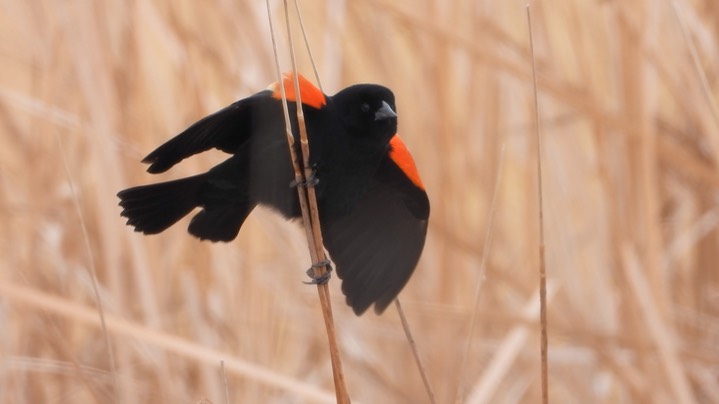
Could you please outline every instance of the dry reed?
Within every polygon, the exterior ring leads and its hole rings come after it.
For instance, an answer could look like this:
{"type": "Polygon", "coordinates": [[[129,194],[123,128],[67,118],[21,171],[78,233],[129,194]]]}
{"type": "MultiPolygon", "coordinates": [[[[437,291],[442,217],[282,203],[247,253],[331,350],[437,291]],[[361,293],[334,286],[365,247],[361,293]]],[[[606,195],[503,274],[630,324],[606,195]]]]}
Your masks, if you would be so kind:
{"type": "MultiPolygon", "coordinates": [[[[233,244],[200,243],[185,233],[186,221],[157,237],[135,235],[119,216],[115,193],[123,187],[157,180],[144,172],[139,160],[155,146],[203,116],[276,80],[262,2],[208,1],[0,1],[0,320],[0,403],[73,402],[226,402],[332,402],[334,398],[324,330],[314,289],[303,285],[307,243],[301,228],[262,208],[253,213],[233,244]],[[95,262],[98,285],[116,364],[115,373],[103,338],[81,223],[74,204],[81,210],[95,262]],[[219,370],[223,359],[227,383],[219,370]]],[[[717,194],[719,187],[719,128],[715,107],[719,66],[719,7],[714,0],[649,2],[560,0],[533,3],[532,16],[543,139],[543,178],[549,333],[549,390],[552,403],[713,402],[719,395],[719,245],[717,194]]],[[[397,94],[401,134],[417,160],[433,206],[427,247],[415,275],[400,295],[439,402],[453,402],[456,390],[467,392],[460,401],[506,403],[540,401],[536,259],[538,245],[532,74],[526,30],[525,1],[321,1],[301,2],[304,21],[325,92],[332,93],[353,82],[376,82],[390,86],[397,94]],[[486,234],[502,147],[505,152],[491,236],[486,234]],[[492,240],[482,274],[480,253],[489,236],[492,240]],[[480,281],[482,286],[477,307],[474,294],[480,281]],[[471,317],[477,318],[475,332],[468,330],[471,317]],[[466,357],[462,381],[456,373],[466,357]]],[[[349,392],[357,402],[427,402],[396,313],[355,317],[344,304],[337,279],[329,282],[349,392]]],[[[186,161],[160,179],[175,178],[204,170],[223,158],[215,152],[186,161]]],[[[312,75],[306,55],[298,53],[301,73],[312,75]]]]}

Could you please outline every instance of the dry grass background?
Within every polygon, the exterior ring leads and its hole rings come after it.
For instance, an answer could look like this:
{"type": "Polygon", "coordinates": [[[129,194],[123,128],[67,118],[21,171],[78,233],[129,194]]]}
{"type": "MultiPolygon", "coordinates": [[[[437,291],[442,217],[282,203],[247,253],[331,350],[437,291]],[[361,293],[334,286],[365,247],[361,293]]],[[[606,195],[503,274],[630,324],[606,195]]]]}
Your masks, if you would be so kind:
{"type": "MultiPolygon", "coordinates": [[[[195,120],[275,80],[264,2],[167,0],[115,1],[0,0],[0,403],[169,402],[226,402],[219,360],[224,358],[230,402],[332,402],[332,380],[316,289],[301,284],[309,260],[302,230],[266,210],[255,211],[232,244],[204,244],[185,234],[186,221],[160,236],[142,237],[123,224],[115,195],[122,187],[153,181],[138,160],[195,120]],[[102,332],[91,276],[94,267],[114,355],[114,371],[102,332]]],[[[534,27],[542,120],[547,261],[550,287],[550,393],[553,403],[717,402],[719,395],[719,170],[719,113],[712,103],[719,90],[719,5],[713,0],[663,1],[560,0],[534,3],[534,27]],[[693,63],[690,44],[696,47],[699,65],[693,63]],[[686,25],[686,41],[677,14],[686,25]]],[[[427,246],[417,272],[401,296],[440,402],[481,402],[539,402],[539,343],[536,306],[538,234],[531,75],[524,1],[302,1],[303,14],[325,89],[330,94],[354,82],[378,82],[393,88],[398,98],[401,133],[414,153],[434,206],[427,246]],[[479,270],[496,179],[500,181],[486,271],[479,270]],[[478,316],[475,331],[468,327],[473,312],[478,316]]],[[[337,325],[350,392],[355,402],[427,402],[394,309],[357,318],[345,307],[336,280],[331,283],[337,325]]],[[[222,158],[218,152],[187,161],[161,178],[176,178],[203,170],[222,158]]],[[[313,76],[303,53],[302,72],[313,76]]],[[[272,1],[276,17],[281,15],[280,2],[272,1]]]]}

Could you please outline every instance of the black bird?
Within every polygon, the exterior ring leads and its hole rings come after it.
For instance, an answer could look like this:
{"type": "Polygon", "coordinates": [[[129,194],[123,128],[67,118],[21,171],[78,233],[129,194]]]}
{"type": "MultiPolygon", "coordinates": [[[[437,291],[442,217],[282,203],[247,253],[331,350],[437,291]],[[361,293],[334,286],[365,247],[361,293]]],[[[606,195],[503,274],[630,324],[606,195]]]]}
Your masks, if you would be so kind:
{"type": "MultiPolygon", "coordinates": [[[[417,263],[424,245],[430,208],[428,198],[411,155],[397,133],[397,118],[394,94],[386,87],[370,84],[353,85],[332,96],[325,95],[302,76],[298,76],[310,150],[310,163],[315,170],[316,192],[325,246],[336,265],[347,303],[358,316],[373,304],[379,314],[391,303],[408,281],[417,263]]],[[[236,237],[244,221],[256,205],[261,204],[273,208],[287,218],[301,217],[297,193],[291,186],[294,178],[286,136],[281,100],[280,84],[275,83],[266,90],[236,102],[200,120],[150,153],[142,162],[150,164],[147,172],[163,173],[187,157],[214,148],[233,155],[205,173],[172,181],[134,187],[118,192],[122,215],[128,219],[127,224],[146,234],[159,234],[198,207],[202,209],[190,221],[188,232],[203,240],[228,242],[236,237]]],[[[292,75],[285,75],[283,83],[289,103],[292,131],[297,140],[296,100],[292,75]]]]}

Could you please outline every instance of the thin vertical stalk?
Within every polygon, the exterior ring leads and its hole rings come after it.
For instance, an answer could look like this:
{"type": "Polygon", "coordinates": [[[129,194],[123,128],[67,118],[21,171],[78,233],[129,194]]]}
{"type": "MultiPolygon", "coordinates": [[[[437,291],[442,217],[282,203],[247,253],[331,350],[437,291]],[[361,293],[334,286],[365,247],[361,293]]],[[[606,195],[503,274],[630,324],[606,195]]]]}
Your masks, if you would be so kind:
{"type": "MultiPolygon", "coordinates": [[[[295,140],[291,130],[289,112],[282,74],[279,64],[269,1],[266,1],[279,87],[281,91],[286,133],[295,177],[296,184],[308,184],[307,179],[312,176],[312,168],[310,164],[309,148],[296,67],[296,61],[293,43],[287,3],[285,0],[284,5],[285,18],[287,26],[288,40],[291,56],[295,90],[299,131],[301,156],[298,156],[295,147],[295,140]]],[[[321,233],[319,214],[314,187],[299,185],[297,189],[309,249],[312,260],[315,277],[320,277],[326,274],[329,269],[327,264],[321,265],[326,262],[321,233]]],[[[334,379],[336,398],[338,403],[350,403],[341,362],[332,313],[328,284],[318,282],[317,287],[327,334],[334,379]]]]}
{"type": "Polygon", "coordinates": [[[535,59],[530,6],[528,3],[526,8],[529,36],[532,71],[532,78],[534,105],[535,118],[537,165],[538,196],[539,242],[539,286],[541,335],[540,340],[542,404],[548,404],[549,400],[548,393],[548,347],[546,297],[547,293],[544,234],[542,167],[541,146],[541,137],[540,118],[537,87],[535,59]]]}
{"type": "Polygon", "coordinates": [[[419,354],[415,341],[400,302],[399,298],[395,298],[395,303],[402,325],[404,331],[412,352],[419,371],[426,391],[429,399],[432,404],[436,404],[436,398],[424,365],[419,354]]]}

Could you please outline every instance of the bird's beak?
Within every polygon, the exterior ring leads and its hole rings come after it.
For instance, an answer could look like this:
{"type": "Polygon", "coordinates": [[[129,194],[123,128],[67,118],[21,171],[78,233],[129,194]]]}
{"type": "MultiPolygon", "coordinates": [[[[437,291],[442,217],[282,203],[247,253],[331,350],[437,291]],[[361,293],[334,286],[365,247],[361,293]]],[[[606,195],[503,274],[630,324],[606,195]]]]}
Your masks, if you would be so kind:
{"type": "Polygon", "coordinates": [[[380,121],[378,120],[393,118],[397,117],[397,114],[393,111],[391,107],[386,101],[382,101],[382,105],[379,110],[376,111],[375,116],[375,121],[380,121]]]}

